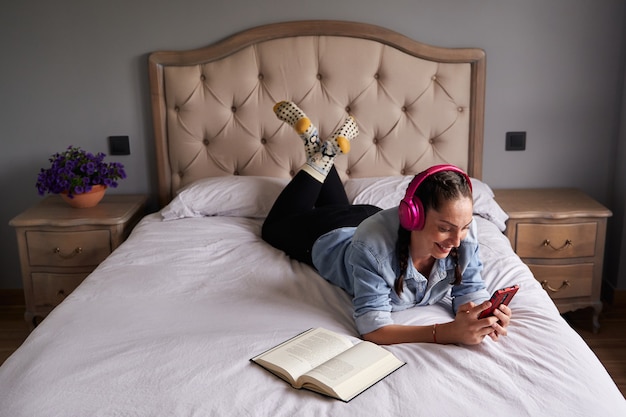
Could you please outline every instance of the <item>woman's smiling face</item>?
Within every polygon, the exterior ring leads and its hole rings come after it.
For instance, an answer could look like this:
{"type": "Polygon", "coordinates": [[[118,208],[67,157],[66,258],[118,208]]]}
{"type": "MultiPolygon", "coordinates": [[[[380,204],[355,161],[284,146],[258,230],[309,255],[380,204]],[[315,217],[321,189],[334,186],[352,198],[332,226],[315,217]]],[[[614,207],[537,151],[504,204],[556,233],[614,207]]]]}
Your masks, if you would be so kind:
{"type": "Polygon", "coordinates": [[[466,237],[472,220],[473,210],[473,202],[471,198],[466,197],[442,202],[438,211],[432,208],[425,213],[425,220],[424,229],[412,232],[411,241],[411,250],[413,259],[424,259],[430,257],[437,259],[442,259],[447,257],[452,249],[459,246],[462,239],[466,237]]]}

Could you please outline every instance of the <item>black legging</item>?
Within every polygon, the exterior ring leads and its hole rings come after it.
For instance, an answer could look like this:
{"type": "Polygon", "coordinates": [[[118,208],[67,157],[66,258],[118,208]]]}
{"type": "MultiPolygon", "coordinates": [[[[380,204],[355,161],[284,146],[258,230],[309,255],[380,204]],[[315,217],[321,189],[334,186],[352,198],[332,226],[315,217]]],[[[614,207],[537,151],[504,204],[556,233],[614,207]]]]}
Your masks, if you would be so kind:
{"type": "Polygon", "coordinates": [[[355,227],[365,219],[382,209],[375,206],[367,205],[351,205],[339,176],[333,166],[324,183],[321,183],[302,170],[298,172],[277,198],[263,225],[262,232],[262,238],[273,246],[284,251],[288,256],[299,261],[312,265],[311,252],[312,246],[319,237],[332,230],[343,227],[355,227]]]}

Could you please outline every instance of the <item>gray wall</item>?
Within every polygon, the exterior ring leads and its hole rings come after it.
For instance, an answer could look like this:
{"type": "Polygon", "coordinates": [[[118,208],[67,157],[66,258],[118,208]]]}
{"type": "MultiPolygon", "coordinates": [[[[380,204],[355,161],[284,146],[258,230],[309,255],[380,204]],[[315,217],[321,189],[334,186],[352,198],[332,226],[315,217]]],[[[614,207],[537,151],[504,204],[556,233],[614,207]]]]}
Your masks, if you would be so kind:
{"type": "MultiPolygon", "coordinates": [[[[231,0],[227,1],[172,0],[23,0],[3,3],[0,7],[0,133],[4,147],[0,155],[0,190],[6,199],[0,207],[0,288],[20,288],[21,284],[14,231],[7,224],[12,217],[40,199],[34,185],[39,168],[46,166],[48,156],[74,143],[93,152],[106,151],[108,135],[130,135],[132,155],[112,158],[125,164],[129,175],[113,193],[154,192],[154,174],[146,59],[151,50],[184,49],[204,46],[245,28],[284,20],[329,19],[362,21],[384,26],[426,43],[450,47],[483,47],[487,54],[487,102],[486,107],[484,179],[494,187],[578,186],[606,205],[618,208],[619,229],[615,234],[613,250],[620,251],[626,190],[623,182],[615,187],[619,156],[625,136],[620,130],[626,40],[623,29],[626,17],[624,0],[347,0],[285,1],[231,0]],[[526,152],[504,152],[505,131],[528,131],[526,152]]],[[[626,279],[610,278],[619,286],[626,289],[626,279]]]]}

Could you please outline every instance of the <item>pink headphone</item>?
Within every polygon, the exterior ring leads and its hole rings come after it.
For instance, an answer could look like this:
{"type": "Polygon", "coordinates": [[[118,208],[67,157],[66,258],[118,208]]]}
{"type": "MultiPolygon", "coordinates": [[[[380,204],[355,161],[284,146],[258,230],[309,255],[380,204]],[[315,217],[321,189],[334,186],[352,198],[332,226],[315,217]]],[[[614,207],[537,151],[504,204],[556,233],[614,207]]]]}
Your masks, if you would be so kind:
{"type": "Polygon", "coordinates": [[[434,174],[444,171],[451,171],[456,172],[464,176],[471,190],[472,186],[470,178],[466,173],[456,166],[444,164],[442,165],[435,165],[416,175],[408,186],[405,196],[401,201],[399,205],[399,217],[401,226],[408,230],[422,230],[425,222],[424,208],[420,199],[414,194],[418,188],[426,178],[434,174]]]}

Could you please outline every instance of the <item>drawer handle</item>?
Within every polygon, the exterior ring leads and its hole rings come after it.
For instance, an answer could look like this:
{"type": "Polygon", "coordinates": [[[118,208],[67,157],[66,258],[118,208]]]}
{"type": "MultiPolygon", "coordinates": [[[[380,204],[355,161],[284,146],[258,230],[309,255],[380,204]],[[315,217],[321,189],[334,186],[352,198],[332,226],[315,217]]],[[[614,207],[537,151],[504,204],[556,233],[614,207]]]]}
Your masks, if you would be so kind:
{"type": "Polygon", "coordinates": [[[548,290],[552,292],[557,292],[569,286],[570,282],[568,280],[564,280],[559,288],[554,288],[550,286],[547,280],[542,280],[541,285],[544,290],[548,290]]]}
{"type": "Polygon", "coordinates": [[[545,239],[543,243],[543,246],[546,246],[551,248],[556,251],[560,251],[565,249],[570,246],[573,246],[573,244],[572,240],[568,239],[565,242],[561,247],[558,247],[558,248],[552,245],[549,239],[545,239]]]}
{"type": "Polygon", "coordinates": [[[56,254],[63,259],[70,259],[79,254],[82,253],[83,249],[81,247],[77,247],[71,252],[67,254],[62,253],[60,248],[58,247],[57,247],[52,251],[56,254]]]}

